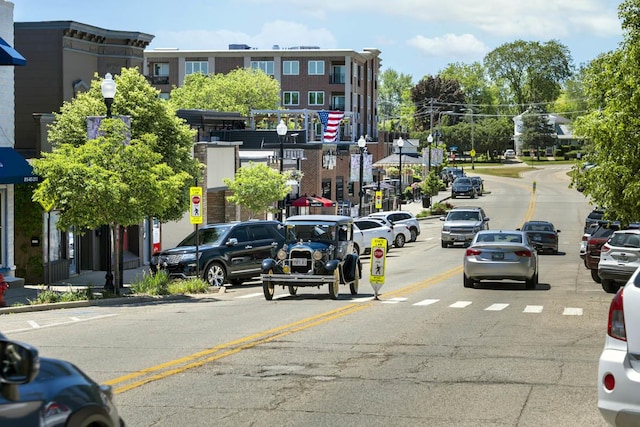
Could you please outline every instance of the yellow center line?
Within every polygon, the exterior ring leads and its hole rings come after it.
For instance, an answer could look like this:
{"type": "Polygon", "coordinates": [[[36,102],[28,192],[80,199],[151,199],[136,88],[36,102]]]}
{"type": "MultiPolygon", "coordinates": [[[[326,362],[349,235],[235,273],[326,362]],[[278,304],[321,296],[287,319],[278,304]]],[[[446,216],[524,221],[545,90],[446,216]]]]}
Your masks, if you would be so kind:
{"type": "MultiPolygon", "coordinates": [[[[105,382],[105,384],[113,386],[115,394],[120,394],[148,383],[166,378],[223,358],[236,354],[240,352],[278,339],[294,333],[299,332],[360,311],[378,304],[374,300],[364,303],[351,304],[294,322],[251,335],[173,360],[128,374],[105,382]]],[[[385,297],[391,298],[403,296],[425,288],[450,278],[462,272],[462,265],[424,280],[384,294],[385,297]]],[[[525,215],[525,221],[532,218],[535,208],[535,193],[532,193],[527,211],[525,215]]]]}

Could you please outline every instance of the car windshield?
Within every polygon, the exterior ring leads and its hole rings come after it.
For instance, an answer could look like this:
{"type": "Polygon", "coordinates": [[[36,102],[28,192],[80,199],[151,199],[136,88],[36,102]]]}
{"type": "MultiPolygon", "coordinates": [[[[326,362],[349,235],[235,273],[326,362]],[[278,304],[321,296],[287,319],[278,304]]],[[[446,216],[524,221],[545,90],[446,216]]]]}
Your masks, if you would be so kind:
{"type": "Polygon", "coordinates": [[[450,212],[447,218],[448,221],[481,221],[480,213],[475,211],[450,211],[450,212]]]}
{"type": "MultiPolygon", "coordinates": [[[[222,244],[222,240],[233,225],[228,224],[217,226],[204,228],[198,230],[198,244],[203,245],[218,245],[222,244]]],[[[178,246],[196,246],[196,236],[195,232],[185,238],[178,246]]]]}
{"type": "Polygon", "coordinates": [[[286,240],[291,242],[292,241],[331,241],[335,240],[336,224],[306,224],[288,223],[286,226],[286,240]]]}
{"type": "Polygon", "coordinates": [[[471,180],[468,178],[457,178],[454,182],[455,185],[471,185],[471,180]]]}

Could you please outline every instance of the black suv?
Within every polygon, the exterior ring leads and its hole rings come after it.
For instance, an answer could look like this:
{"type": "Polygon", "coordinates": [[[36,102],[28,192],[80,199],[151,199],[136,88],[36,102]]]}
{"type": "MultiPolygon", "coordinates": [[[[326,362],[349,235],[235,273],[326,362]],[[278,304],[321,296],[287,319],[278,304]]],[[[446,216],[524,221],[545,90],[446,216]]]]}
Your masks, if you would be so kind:
{"type": "Polygon", "coordinates": [[[200,276],[212,286],[221,286],[226,283],[234,285],[242,284],[246,280],[260,276],[261,270],[261,263],[265,259],[274,257],[278,249],[284,244],[284,231],[281,223],[277,221],[269,221],[260,220],[231,223],[210,224],[199,228],[197,242],[195,231],[187,237],[174,248],[155,253],[152,257],[150,265],[151,274],[161,269],[165,271],[173,278],[195,277],[199,271],[200,276]],[[200,253],[196,264],[196,243],[200,253]]]}

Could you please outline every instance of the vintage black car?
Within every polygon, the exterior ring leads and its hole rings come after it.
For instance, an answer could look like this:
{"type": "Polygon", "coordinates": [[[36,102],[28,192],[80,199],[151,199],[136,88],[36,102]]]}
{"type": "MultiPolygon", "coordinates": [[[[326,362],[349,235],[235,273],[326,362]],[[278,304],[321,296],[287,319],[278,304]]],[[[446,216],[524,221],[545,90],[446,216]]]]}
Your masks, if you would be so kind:
{"type": "Polygon", "coordinates": [[[287,218],[284,224],[285,230],[285,244],[278,252],[276,257],[262,260],[262,285],[266,300],[273,300],[275,286],[288,287],[289,295],[296,295],[299,287],[321,286],[328,283],[330,298],[337,299],[339,294],[339,285],[348,285],[353,296],[357,294],[362,269],[360,259],[354,251],[352,236],[353,219],[347,216],[331,215],[298,215],[287,218]]]}

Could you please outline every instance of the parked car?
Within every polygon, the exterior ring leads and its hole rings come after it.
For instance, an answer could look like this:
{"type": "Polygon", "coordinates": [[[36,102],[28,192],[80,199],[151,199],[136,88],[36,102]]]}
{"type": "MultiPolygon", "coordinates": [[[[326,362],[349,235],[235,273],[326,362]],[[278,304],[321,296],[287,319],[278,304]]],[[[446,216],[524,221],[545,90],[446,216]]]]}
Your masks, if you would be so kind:
{"type": "Polygon", "coordinates": [[[451,189],[451,198],[454,199],[457,197],[464,196],[472,198],[476,198],[477,194],[474,185],[469,177],[459,177],[454,180],[451,189]]]}
{"type": "Polygon", "coordinates": [[[600,259],[598,265],[598,276],[600,277],[603,290],[609,293],[615,293],[627,282],[638,267],[640,267],[640,230],[634,229],[615,231],[610,237],[607,242],[602,245],[600,253],[600,259]]]}
{"type": "Polygon", "coordinates": [[[440,178],[445,182],[446,186],[453,182],[456,178],[460,177],[465,176],[465,174],[462,168],[454,167],[446,167],[441,171],[440,178]]]}
{"type": "Polygon", "coordinates": [[[599,359],[597,383],[598,403],[598,409],[605,420],[611,425],[626,426],[640,426],[640,357],[640,298],[640,270],[636,270],[624,287],[617,292],[610,303],[604,347],[599,359]]]}
{"type": "Polygon", "coordinates": [[[10,340],[0,333],[0,425],[5,427],[40,426],[81,426],[124,427],[124,422],[120,417],[114,402],[114,395],[111,386],[98,384],[73,364],[63,360],[39,357],[37,349],[26,344],[10,340]]]}
{"type": "Polygon", "coordinates": [[[585,224],[584,229],[585,233],[587,229],[591,224],[596,224],[604,218],[604,213],[605,213],[604,209],[596,208],[589,213],[585,219],[585,224]]]}
{"type": "Polygon", "coordinates": [[[400,223],[396,224],[383,217],[377,217],[370,216],[362,218],[372,219],[392,229],[394,238],[393,239],[393,245],[398,248],[404,247],[405,243],[410,240],[411,232],[408,225],[400,223]]]}
{"type": "Polygon", "coordinates": [[[471,176],[470,178],[475,189],[476,193],[478,196],[482,196],[484,191],[484,187],[483,180],[480,176],[471,176]]]}
{"type": "Polygon", "coordinates": [[[514,150],[512,149],[506,149],[504,153],[504,158],[507,159],[514,159],[516,158],[516,154],[514,150]]]}
{"type": "Polygon", "coordinates": [[[194,277],[198,274],[212,286],[221,286],[225,284],[239,285],[252,278],[260,276],[262,260],[273,257],[284,242],[284,231],[281,223],[277,221],[267,221],[260,220],[232,223],[209,224],[199,228],[197,233],[192,233],[179,243],[177,247],[153,254],[150,264],[150,271],[154,273],[159,270],[165,270],[170,277],[179,278],[194,277]],[[198,245],[199,258],[196,262],[196,245],[198,245]]]}
{"type": "Polygon", "coordinates": [[[517,230],[509,231],[482,230],[476,234],[471,244],[466,250],[463,260],[463,283],[465,288],[474,287],[475,283],[484,280],[513,280],[524,281],[527,289],[535,289],[538,282],[538,260],[535,248],[530,244],[525,232],[517,230]]]}
{"type": "Polygon", "coordinates": [[[407,224],[409,227],[411,233],[410,242],[416,241],[421,232],[420,223],[413,213],[405,211],[383,211],[370,214],[369,216],[374,217],[383,217],[394,223],[394,224],[399,223],[407,224]]]}
{"type": "Polygon", "coordinates": [[[613,233],[615,231],[620,229],[620,222],[600,221],[598,226],[590,237],[587,243],[587,247],[585,255],[585,265],[590,271],[592,279],[597,283],[601,283],[601,280],[598,274],[598,266],[600,258],[600,253],[602,245],[606,242],[613,233]]]}
{"type": "Polygon", "coordinates": [[[272,300],[276,286],[288,287],[289,295],[296,295],[299,287],[328,285],[330,299],[338,299],[340,285],[348,285],[352,295],[357,295],[362,269],[358,254],[353,251],[353,220],[350,216],[327,215],[296,215],[286,219],[284,225],[286,232],[285,244],[278,252],[276,257],[266,259],[261,262],[263,291],[266,300],[272,300]]]}
{"type": "Polygon", "coordinates": [[[441,247],[446,248],[451,245],[452,246],[458,243],[466,244],[470,243],[477,232],[489,228],[489,219],[481,207],[455,207],[449,211],[447,215],[439,218],[444,222],[441,231],[441,247]]]}
{"type": "Polygon", "coordinates": [[[582,237],[579,250],[579,254],[580,258],[584,260],[586,256],[587,244],[588,240],[592,234],[598,226],[598,224],[596,223],[590,223],[588,227],[586,229],[582,237]]]}
{"type": "Polygon", "coordinates": [[[364,255],[370,253],[371,249],[371,242],[373,238],[384,238],[387,242],[387,251],[389,251],[394,239],[393,229],[373,219],[362,218],[354,221],[353,232],[354,252],[360,255],[364,255]]]}
{"type": "Polygon", "coordinates": [[[555,254],[558,252],[558,234],[561,230],[556,229],[552,223],[548,221],[526,221],[519,230],[524,231],[526,234],[530,242],[536,249],[539,252],[549,251],[555,254]]]}

